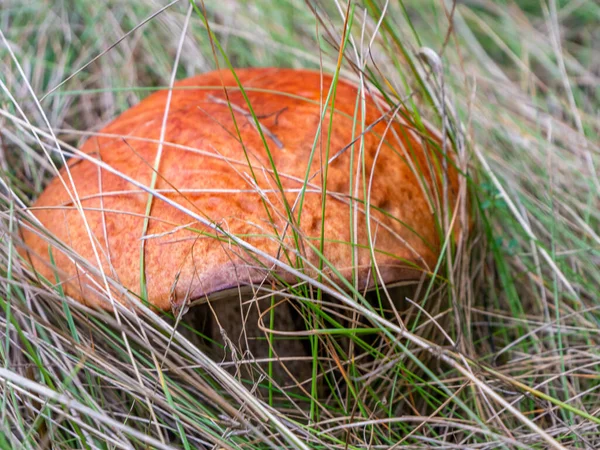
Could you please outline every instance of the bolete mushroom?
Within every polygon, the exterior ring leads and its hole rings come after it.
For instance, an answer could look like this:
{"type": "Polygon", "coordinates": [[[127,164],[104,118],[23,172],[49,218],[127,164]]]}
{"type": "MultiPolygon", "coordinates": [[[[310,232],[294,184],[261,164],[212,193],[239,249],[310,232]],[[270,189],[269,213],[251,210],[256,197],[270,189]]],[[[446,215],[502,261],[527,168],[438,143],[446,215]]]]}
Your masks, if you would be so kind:
{"type": "MultiPolygon", "coordinates": [[[[238,288],[300,281],[251,251],[235,244],[230,237],[235,235],[260,251],[315,277],[321,269],[330,280],[339,282],[339,275],[354,283],[358,289],[415,278],[434,268],[440,250],[439,207],[443,167],[447,167],[450,193],[454,197],[458,179],[451,163],[445,164],[438,137],[428,129],[411,124],[400,108],[391,109],[387,103],[349,82],[340,79],[326,102],[333,78],[315,71],[267,68],[257,68],[232,71],[212,72],[178,82],[173,89],[154,93],[90,137],[81,148],[82,155],[72,157],[60,173],[39,197],[31,210],[47,230],[47,235],[27,226],[23,231],[28,257],[37,272],[51,281],[60,276],[66,294],[89,305],[108,307],[108,295],[99,273],[161,310],[171,310],[197,300],[208,299],[218,319],[212,335],[219,340],[221,326],[235,344],[243,327],[238,288]],[[215,226],[207,226],[179,209],[176,204],[194,212],[215,226]],[[149,200],[150,194],[140,186],[150,187],[158,195],[149,200]]],[[[290,308],[277,307],[276,328],[293,327],[290,308]]],[[[255,313],[245,323],[245,331],[258,336],[255,313]]],[[[286,348],[301,354],[302,349],[290,339],[286,348]]],[[[116,301],[123,301],[123,289],[111,292],[116,301]]],[[[267,354],[251,344],[251,353],[267,354]]]]}

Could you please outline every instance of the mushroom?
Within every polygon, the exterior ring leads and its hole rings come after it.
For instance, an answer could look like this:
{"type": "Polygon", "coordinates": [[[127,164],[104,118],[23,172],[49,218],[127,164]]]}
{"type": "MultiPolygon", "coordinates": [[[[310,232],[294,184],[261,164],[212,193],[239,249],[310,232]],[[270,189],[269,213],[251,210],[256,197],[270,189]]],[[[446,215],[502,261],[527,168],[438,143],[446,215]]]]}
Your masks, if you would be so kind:
{"type": "MultiPolygon", "coordinates": [[[[222,341],[221,329],[235,345],[244,340],[240,334],[261,336],[257,322],[266,312],[256,300],[259,289],[268,290],[302,281],[264,259],[265,254],[312,276],[324,273],[324,282],[333,283],[344,277],[360,289],[414,279],[433,269],[440,252],[438,201],[440,197],[443,161],[438,136],[428,129],[411,124],[400,108],[392,109],[376,95],[361,91],[352,83],[340,79],[335,88],[335,102],[325,103],[334,77],[307,70],[257,68],[235,70],[243,91],[230,70],[211,72],[178,82],[171,91],[161,90],[146,98],[89,138],[67,165],[52,181],[30,209],[47,231],[43,233],[30,226],[22,230],[28,258],[38,274],[52,281],[58,274],[66,294],[90,306],[110,307],[103,276],[111,282],[111,297],[124,303],[126,290],[142,298],[158,310],[173,310],[195,302],[210,301],[210,309],[205,309],[214,340],[222,341]],[[143,186],[150,187],[157,194],[151,198],[143,186]],[[249,244],[246,248],[236,244],[237,238],[249,244]],[[194,211],[195,219],[184,211],[194,211]]],[[[298,326],[293,308],[284,301],[274,309],[276,329],[291,330],[298,326]]],[[[305,352],[299,340],[289,339],[274,347],[278,356],[302,356],[305,352]]],[[[246,345],[254,357],[267,356],[265,340],[246,345]]],[[[457,176],[452,164],[447,164],[450,193],[457,192],[457,176]]]]}

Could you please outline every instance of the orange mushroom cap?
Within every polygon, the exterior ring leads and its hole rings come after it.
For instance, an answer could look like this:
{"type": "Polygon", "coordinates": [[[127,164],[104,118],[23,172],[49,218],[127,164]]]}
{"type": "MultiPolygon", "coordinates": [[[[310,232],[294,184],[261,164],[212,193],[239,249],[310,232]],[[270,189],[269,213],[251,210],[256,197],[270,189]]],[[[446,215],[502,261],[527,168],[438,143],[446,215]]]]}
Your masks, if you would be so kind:
{"type": "MultiPolygon", "coordinates": [[[[349,280],[357,279],[359,289],[418,277],[422,270],[432,270],[439,255],[440,240],[433,205],[440,190],[442,158],[438,137],[430,132],[417,131],[383,102],[366,94],[364,117],[359,89],[353,84],[340,79],[335,89],[335,112],[325,102],[333,77],[305,70],[255,68],[235,70],[245,95],[230,71],[212,72],[177,82],[171,94],[158,170],[154,170],[169,93],[158,91],[127,111],[87,141],[80,150],[90,158],[73,157],[67,162],[73,182],[71,186],[64,167],[33,205],[32,211],[48,232],[107,276],[134,293],[141,294],[142,242],[147,301],[162,310],[239,286],[253,285],[274,277],[294,283],[294,277],[235,244],[228,236],[236,236],[265,253],[315,276],[323,238],[324,273],[335,280],[335,271],[349,280]],[[143,233],[149,194],[127,180],[126,176],[149,187],[156,172],[155,191],[216,225],[217,231],[157,197],[152,200],[147,230],[143,233]],[[73,194],[78,196],[86,220],[71,199],[73,194]],[[99,166],[95,160],[111,167],[114,171],[99,166]],[[374,270],[373,256],[379,270],[374,270]]],[[[85,303],[107,305],[97,271],[91,271],[50,240],[28,226],[23,231],[28,254],[37,272],[53,281],[57,272],[67,294],[85,303]],[[53,265],[50,261],[48,246],[52,246],[53,265]]],[[[450,192],[456,192],[457,174],[449,163],[450,192]]]]}

